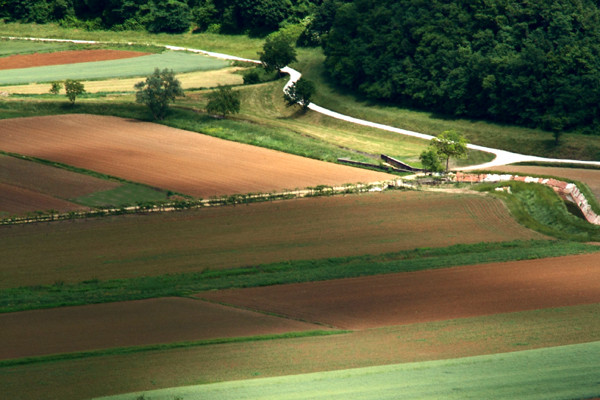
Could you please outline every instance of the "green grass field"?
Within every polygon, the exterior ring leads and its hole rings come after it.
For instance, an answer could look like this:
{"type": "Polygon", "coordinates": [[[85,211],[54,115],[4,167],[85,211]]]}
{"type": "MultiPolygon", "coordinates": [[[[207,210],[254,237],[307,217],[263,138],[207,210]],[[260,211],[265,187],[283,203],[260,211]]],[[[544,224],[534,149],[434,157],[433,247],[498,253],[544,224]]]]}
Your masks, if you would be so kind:
{"type": "Polygon", "coordinates": [[[206,385],[174,388],[101,398],[107,400],[136,399],[138,395],[144,395],[147,400],[171,400],[176,397],[183,400],[238,399],[279,399],[362,399],[366,400],[403,399],[535,399],[541,400],[587,398],[599,395],[598,371],[600,367],[600,342],[518,352],[411,364],[402,364],[271,378],[229,382],[206,385]]]}
{"type": "Polygon", "coordinates": [[[162,53],[124,59],[73,64],[5,70],[0,77],[0,85],[7,85],[24,84],[34,82],[48,82],[57,80],[70,79],[87,80],[109,78],[143,76],[151,74],[155,68],[163,69],[168,68],[178,73],[205,70],[219,69],[229,66],[229,62],[192,53],[167,51],[162,53]]]}
{"type": "Polygon", "coordinates": [[[97,192],[92,194],[72,199],[73,202],[92,207],[101,207],[103,208],[125,206],[140,203],[166,201],[168,197],[166,192],[147,187],[147,186],[131,183],[107,191],[97,192]]]}

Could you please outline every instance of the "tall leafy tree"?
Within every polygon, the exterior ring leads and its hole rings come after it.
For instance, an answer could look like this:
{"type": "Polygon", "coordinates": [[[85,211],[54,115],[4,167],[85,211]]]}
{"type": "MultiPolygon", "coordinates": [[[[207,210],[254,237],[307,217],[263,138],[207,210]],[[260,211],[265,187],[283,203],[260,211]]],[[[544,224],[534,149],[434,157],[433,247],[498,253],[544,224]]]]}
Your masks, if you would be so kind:
{"type": "Polygon", "coordinates": [[[295,82],[285,91],[284,95],[284,99],[289,107],[297,104],[301,106],[303,110],[307,111],[310,104],[311,98],[315,91],[315,86],[313,82],[302,77],[295,82]]]}
{"type": "Polygon", "coordinates": [[[292,62],[296,60],[296,51],[292,42],[292,39],[283,34],[275,34],[267,38],[263,46],[263,51],[258,53],[261,62],[264,68],[268,71],[278,71],[292,62]]]}
{"type": "Polygon", "coordinates": [[[167,114],[170,103],[174,102],[177,97],[184,96],[184,92],[179,81],[172,70],[156,68],[152,74],[147,77],[145,81],[140,81],[133,86],[137,90],[136,95],[136,102],[147,105],[155,119],[162,120],[167,114]]]}
{"type": "Polygon", "coordinates": [[[64,83],[65,92],[67,97],[72,104],[76,103],[75,102],[77,97],[85,92],[84,86],[81,82],[77,80],[67,79],[64,83]]]}
{"type": "Polygon", "coordinates": [[[241,104],[239,92],[233,91],[230,87],[220,86],[208,95],[208,102],[205,110],[210,114],[217,114],[224,118],[227,114],[239,113],[241,104]]]}
{"type": "Polygon", "coordinates": [[[451,157],[456,158],[465,158],[467,155],[467,141],[461,134],[453,130],[448,130],[443,132],[438,136],[431,139],[430,144],[431,148],[434,149],[437,154],[445,159],[445,165],[446,173],[449,169],[449,161],[451,157]]]}

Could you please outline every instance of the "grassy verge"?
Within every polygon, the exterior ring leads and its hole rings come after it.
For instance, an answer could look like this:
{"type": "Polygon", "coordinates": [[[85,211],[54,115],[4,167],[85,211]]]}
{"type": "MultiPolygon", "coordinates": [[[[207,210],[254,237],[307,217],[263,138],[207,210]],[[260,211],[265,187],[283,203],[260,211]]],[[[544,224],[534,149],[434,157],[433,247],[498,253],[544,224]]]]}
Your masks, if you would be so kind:
{"type": "Polygon", "coordinates": [[[96,45],[64,42],[46,42],[23,40],[18,40],[0,39],[1,46],[0,53],[0,57],[14,55],[24,55],[38,53],[49,53],[59,51],[79,50],[102,49],[137,51],[148,53],[160,53],[164,51],[164,47],[146,45],[130,44],[100,44],[96,45]]]}
{"type": "Polygon", "coordinates": [[[500,243],[483,243],[471,245],[458,245],[442,248],[424,248],[387,254],[286,262],[225,270],[207,270],[197,273],[176,274],[104,281],[92,280],[74,284],[59,282],[52,285],[44,285],[0,290],[0,312],[10,312],[34,309],[171,296],[183,296],[208,290],[242,287],[251,287],[290,283],[316,281],[390,273],[406,272],[463,265],[542,258],[600,251],[599,247],[579,243],[555,241],[516,241],[500,243]]]}
{"type": "Polygon", "coordinates": [[[571,133],[564,133],[561,137],[560,145],[555,145],[552,133],[540,130],[493,123],[480,120],[459,119],[454,117],[435,114],[430,112],[401,108],[392,104],[372,101],[335,86],[327,79],[323,63],[325,57],[320,49],[299,49],[298,61],[291,66],[302,72],[304,77],[314,82],[318,89],[313,99],[316,104],[355,117],[432,135],[436,135],[446,130],[453,129],[465,135],[470,143],[526,154],[557,158],[592,160],[600,160],[600,144],[596,136],[571,133]]]}
{"type": "MultiPolygon", "coordinates": [[[[511,181],[498,184],[482,184],[475,187],[476,190],[488,191],[504,199],[514,217],[522,224],[531,229],[550,236],[565,240],[572,240],[584,242],[600,241],[600,226],[593,225],[569,212],[565,204],[550,187],[542,185],[511,181]],[[495,187],[511,187],[511,194],[494,191],[495,187]]],[[[595,198],[585,186],[581,185],[586,196],[594,202],[595,198]]]]}
{"type": "Polygon", "coordinates": [[[222,338],[205,340],[178,342],[141,346],[135,346],[88,351],[32,357],[28,357],[16,359],[0,360],[0,368],[32,364],[72,360],[94,357],[123,355],[150,352],[151,351],[160,351],[191,348],[195,347],[222,344],[241,343],[274,340],[334,335],[346,333],[350,331],[338,330],[315,330],[311,331],[290,332],[281,334],[262,335],[243,337],[222,338]]]}
{"type": "Polygon", "coordinates": [[[200,49],[254,59],[258,59],[257,52],[262,50],[264,39],[250,37],[243,35],[224,35],[204,33],[162,34],[152,34],[142,31],[125,31],[121,32],[111,31],[86,31],[74,28],[64,28],[56,24],[46,24],[42,25],[34,24],[8,23],[0,23],[0,36],[50,38],[90,40],[122,43],[133,42],[158,46],[165,45],[172,45],[200,49]]]}
{"type": "MultiPolygon", "coordinates": [[[[228,398],[277,399],[309,398],[314,399],[341,399],[350,398],[373,399],[397,399],[400,392],[405,399],[463,399],[467,398],[480,399],[563,399],[590,398],[600,394],[597,381],[597,371],[600,366],[600,342],[589,343],[510,353],[429,362],[400,364],[298,375],[164,389],[144,393],[149,399],[158,400],[178,398],[193,399],[222,399],[225,394],[228,398]]],[[[102,398],[106,400],[133,399],[137,394],[130,394],[102,398]]]]}

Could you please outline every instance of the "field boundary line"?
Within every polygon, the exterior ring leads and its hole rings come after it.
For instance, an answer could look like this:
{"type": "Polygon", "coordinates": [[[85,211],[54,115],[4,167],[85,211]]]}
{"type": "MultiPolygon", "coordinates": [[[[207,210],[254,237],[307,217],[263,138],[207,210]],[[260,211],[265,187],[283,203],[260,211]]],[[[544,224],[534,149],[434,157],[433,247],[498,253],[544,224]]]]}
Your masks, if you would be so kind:
{"type": "Polygon", "coordinates": [[[191,200],[182,200],[157,204],[153,203],[117,208],[109,208],[84,211],[71,211],[67,213],[54,213],[38,211],[36,215],[21,217],[9,217],[0,220],[0,225],[11,225],[79,219],[130,214],[144,214],[158,212],[169,212],[209,207],[234,205],[271,201],[311,197],[319,197],[346,194],[355,194],[369,192],[379,192],[391,189],[402,189],[415,190],[421,187],[418,183],[406,182],[401,179],[368,183],[346,184],[339,186],[322,185],[308,188],[269,193],[254,193],[226,195],[207,199],[191,200]]]}

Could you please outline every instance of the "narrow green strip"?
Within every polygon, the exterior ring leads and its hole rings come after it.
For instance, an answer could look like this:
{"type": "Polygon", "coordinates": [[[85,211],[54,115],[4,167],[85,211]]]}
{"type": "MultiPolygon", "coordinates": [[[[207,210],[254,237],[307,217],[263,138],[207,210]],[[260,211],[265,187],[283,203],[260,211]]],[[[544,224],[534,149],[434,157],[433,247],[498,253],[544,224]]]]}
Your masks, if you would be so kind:
{"type": "Polygon", "coordinates": [[[494,243],[483,243],[467,245],[458,245],[442,248],[421,248],[388,254],[292,261],[223,270],[204,270],[200,272],[104,281],[93,280],[76,283],[58,282],[54,284],[0,290],[0,312],[9,312],[74,305],[101,303],[173,296],[185,296],[208,290],[318,281],[391,273],[406,272],[484,263],[544,258],[600,251],[600,247],[577,242],[532,240],[494,243]]]}
{"type": "Polygon", "coordinates": [[[31,364],[54,362],[95,357],[131,354],[145,352],[170,350],[231,343],[253,342],[273,340],[335,335],[348,333],[351,331],[343,330],[314,330],[310,331],[290,332],[281,334],[261,335],[242,337],[222,338],[194,341],[187,341],[143,346],[123,347],[98,350],[49,355],[45,356],[29,357],[5,360],[0,360],[0,368],[31,364]]]}

